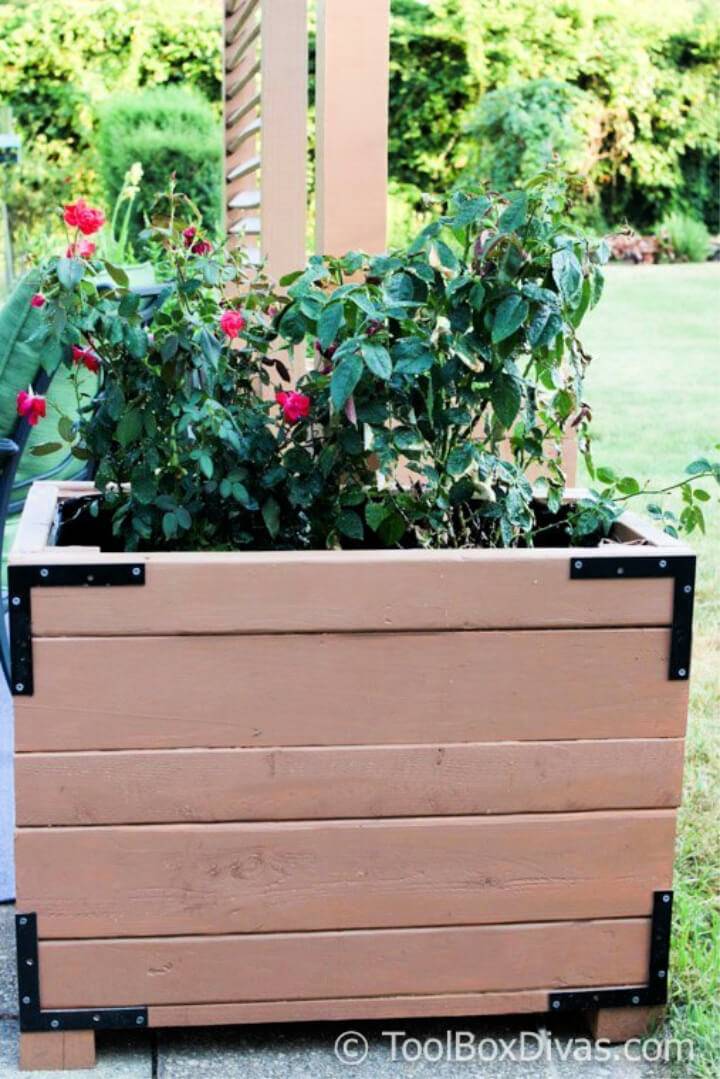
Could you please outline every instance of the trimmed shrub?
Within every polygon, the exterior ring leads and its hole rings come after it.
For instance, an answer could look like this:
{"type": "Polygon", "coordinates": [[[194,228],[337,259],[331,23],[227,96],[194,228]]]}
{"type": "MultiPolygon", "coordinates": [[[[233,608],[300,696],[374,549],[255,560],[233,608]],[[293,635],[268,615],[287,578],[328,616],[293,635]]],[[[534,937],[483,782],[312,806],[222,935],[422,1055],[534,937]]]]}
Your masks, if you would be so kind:
{"type": "Polygon", "coordinates": [[[710,251],[710,234],[704,223],[696,218],[676,211],[666,216],[659,227],[660,234],[672,252],[674,258],[680,261],[695,262],[702,262],[707,259],[710,251]]]}
{"type": "Polygon", "coordinates": [[[130,227],[130,240],[135,240],[150,212],[156,196],[166,190],[169,176],[175,173],[179,190],[191,198],[201,212],[205,226],[213,233],[217,231],[221,220],[222,146],[221,131],[213,109],[208,102],[188,91],[170,87],[160,87],[143,92],[116,97],[101,109],[98,139],[101,174],[108,204],[112,206],[122,190],[127,171],[134,162],[141,162],[143,169],[143,179],[130,227]]]}

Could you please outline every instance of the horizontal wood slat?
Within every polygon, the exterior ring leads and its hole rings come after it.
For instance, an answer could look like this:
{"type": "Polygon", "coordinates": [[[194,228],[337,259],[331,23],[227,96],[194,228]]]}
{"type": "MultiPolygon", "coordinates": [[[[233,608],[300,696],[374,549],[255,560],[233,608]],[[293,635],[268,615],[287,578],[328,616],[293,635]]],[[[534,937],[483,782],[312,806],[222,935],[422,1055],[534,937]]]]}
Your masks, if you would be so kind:
{"type": "Polygon", "coordinates": [[[501,993],[457,994],[396,997],[369,997],[297,1001],[268,1001],[259,1003],[151,1006],[147,1022],[150,1027],[183,1027],[284,1022],[299,1022],[424,1017],[527,1014],[546,1012],[548,1004],[548,990],[533,990],[524,992],[514,991],[501,993]]]}
{"type": "MultiPolygon", "coordinates": [[[[20,751],[317,745],[432,744],[456,742],[533,741],[586,738],[675,737],[684,736],[688,683],[667,681],[669,633],[667,629],[400,634],[287,635],[232,637],[105,638],[33,639],[35,694],[16,699],[16,749],[20,751]],[[228,671],[233,673],[232,690],[228,692],[228,671]]],[[[78,611],[94,591],[73,589],[74,608],[61,604],[77,628],[78,611]]],[[[143,589],[94,589],[112,608],[113,596],[132,592],[142,604],[143,589]]],[[[46,609],[41,620],[47,629],[50,613],[58,630],[62,624],[60,613],[46,609]]],[[[36,589],[32,601],[59,593],[62,589],[36,589]]],[[[97,612],[110,627],[114,612],[97,612]]],[[[173,607],[182,618],[182,599],[177,595],[173,607]]]]}
{"type": "Polygon", "coordinates": [[[628,808],[678,807],[681,798],[683,739],[628,740],[521,742],[428,746],[395,746],[94,752],[18,754],[15,761],[16,819],[19,826],[75,825],[351,818],[425,815],[526,813],[628,808]]]}
{"type": "MultiPolygon", "coordinates": [[[[345,552],[269,553],[145,556],[111,555],[112,561],[146,562],[146,586],[141,589],[36,589],[33,596],[33,630],[37,636],[112,634],[368,631],[493,628],[571,628],[579,626],[667,626],[671,625],[673,585],[671,579],[570,580],[572,550],[484,551],[345,552]]],[[[55,547],[44,559],[49,562],[107,562],[107,553],[55,547]]],[[[584,557],[616,557],[619,549],[609,546],[584,557]]],[[[622,556],[632,558],[639,547],[624,547],[622,556]]],[[[257,196],[243,202],[244,210],[257,205],[257,196]]],[[[13,560],[22,565],[22,554],[13,560]]]]}
{"type": "Polygon", "coordinates": [[[344,997],[458,993],[643,984],[647,975],[649,944],[649,918],[545,924],[299,934],[41,942],[39,952],[43,982],[43,1008],[157,1005],[344,997]]]}
{"type": "Polygon", "coordinates": [[[515,922],[650,915],[653,892],[671,885],[676,815],[671,809],[596,813],[346,821],[77,828],[20,829],[15,840],[18,908],[36,911],[41,938],[120,937],[184,934],[255,933],[515,922]]]}

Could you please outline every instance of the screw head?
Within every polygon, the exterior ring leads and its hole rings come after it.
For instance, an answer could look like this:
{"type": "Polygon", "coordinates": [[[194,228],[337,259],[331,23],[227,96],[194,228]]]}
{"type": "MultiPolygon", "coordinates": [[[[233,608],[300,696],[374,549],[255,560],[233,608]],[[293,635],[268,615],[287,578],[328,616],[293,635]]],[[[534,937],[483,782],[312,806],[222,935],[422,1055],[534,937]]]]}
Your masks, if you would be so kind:
{"type": "Polygon", "coordinates": [[[24,685],[25,684],[20,682],[15,684],[15,690],[18,694],[23,692],[25,687],[24,685]]]}
{"type": "Polygon", "coordinates": [[[685,585],[683,590],[685,594],[691,594],[693,590],[691,585],[685,585]]]}
{"type": "Polygon", "coordinates": [[[667,562],[664,558],[659,561],[659,566],[662,570],[663,569],[667,568],[667,562]]]}
{"type": "Polygon", "coordinates": [[[19,924],[22,925],[26,925],[28,920],[27,921],[27,917],[23,916],[22,915],[19,919],[19,924]]]}
{"type": "Polygon", "coordinates": [[[31,998],[28,996],[24,996],[22,999],[22,1003],[25,1005],[29,1005],[31,1002],[31,998]]]}
{"type": "Polygon", "coordinates": [[[682,678],[686,677],[687,673],[686,669],[681,667],[678,671],[678,675],[682,678]]]}
{"type": "Polygon", "coordinates": [[[139,1016],[137,1017],[136,1018],[136,1024],[139,1025],[144,1025],[144,1018],[143,1016],[139,1016]]]}
{"type": "Polygon", "coordinates": [[[95,579],[94,575],[92,574],[88,574],[86,578],[86,579],[88,583],[92,583],[95,579]]]}
{"type": "Polygon", "coordinates": [[[55,1029],[59,1028],[60,1024],[59,1020],[55,1019],[51,1020],[50,1025],[53,1029],[55,1029]]]}
{"type": "Polygon", "coordinates": [[[14,596],[11,601],[13,606],[20,606],[21,602],[21,600],[19,596],[14,596]]]}
{"type": "Polygon", "coordinates": [[[583,561],[579,560],[575,562],[575,568],[579,570],[580,569],[582,569],[583,565],[583,561]]]}
{"type": "Polygon", "coordinates": [[[49,570],[46,568],[42,568],[40,571],[40,576],[46,579],[49,575],[49,570]]]}
{"type": "Polygon", "coordinates": [[[141,568],[139,567],[133,567],[132,570],[132,575],[136,577],[139,577],[141,573],[141,568]]]}
{"type": "Polygon", "coordinates": [[[553,1006],[554,1009],[559,1009],[560,1005],[560,1002],[558,1001],[554,1001],[552,1006],[553,1006]]]}
{"type": "Polygon", "coordinates": [[[658,977],[663,980],[666,976],[666,972],[664,970],[660,970],[659,972],[658,970],[658,977]]]}
{"type": "Polygon", "coordinates": [[[623,567],[618,567],[617,571],[617,575],[621,576],[624,575],[625,571],[623,567]]]}
{"type": "Polygon", "coordinates": [[[632,1003],[636,1005],[640,1003],[640,998],[637,996],[633,996],[632,999],[632,1003]]]}
{"type": "Polygon", "coordinates": [[[34,965],[34,960],[31,958],[27,958],[25,961],[26,966],[31,967],[34,965]]]}
{"type": "Polygon", "coordinates": [[[93,1022],[98,1023],[99,1023],[101,1018],[100,1015],[96,1014],[91,1018],[93,1018],[93,1022]]]}
{"type": "Polygon", "coordinates": [[[665,903],[669,903],[670,901],[670,895],[668,894],[664,894],[662,898],[663,902],[665,903]]]}

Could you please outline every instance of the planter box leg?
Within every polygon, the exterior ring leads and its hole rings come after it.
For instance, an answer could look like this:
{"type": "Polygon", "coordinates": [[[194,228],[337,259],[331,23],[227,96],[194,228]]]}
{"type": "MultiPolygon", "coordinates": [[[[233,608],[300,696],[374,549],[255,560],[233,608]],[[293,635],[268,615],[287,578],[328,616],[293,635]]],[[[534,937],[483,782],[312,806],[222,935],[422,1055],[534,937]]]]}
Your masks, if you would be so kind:
{"type": "Polygon", "coordinates": [[[20,1033],[20,1071],[27,1071],[85,1069],[93,1068],[96,1062],[95,1047],[95,1031],[81,1031],[20,1033]]]}
{"type": "Polygon", "coordinates": [[[632,1038],[642,1037],[648,1034],[664,1015],[664,1007],[652,1007],[607,1008],[585,1013],[594,1040],[604,1040],[614,1043],[620,1043],[632,1038]]]}

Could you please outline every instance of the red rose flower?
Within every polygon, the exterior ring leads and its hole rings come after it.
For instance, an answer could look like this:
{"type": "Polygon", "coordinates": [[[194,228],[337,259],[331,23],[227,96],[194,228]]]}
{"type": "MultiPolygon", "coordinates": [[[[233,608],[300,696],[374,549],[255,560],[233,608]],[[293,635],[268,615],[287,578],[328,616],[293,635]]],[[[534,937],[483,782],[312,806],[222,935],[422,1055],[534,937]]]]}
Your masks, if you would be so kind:
{"type": "Polygon", "coordinates": [[[190,247],[193,243],[197,234],[197,229],[193,226],[188,226],[182,233],[184,243],[186,247],[190,247]]]}
{"type": "Polygon", "coordinates": [[[234,310],[225,310],[220,319],[220,327],[224,334],[231,340],[237,338],[247,324],[245,318],[242,313],[234,310]]]}
{"type": "Polygon", "coordinates": [[[30,303],[32,308],[41,308],[45,305],[46,301],[46,297],[41,293],[37,293],[32,296],[30,303]]]}
{"type": "Polygon", "coordinates": [[[105,224],[105,215],[101,210],[90,207],[84,199],[80,198],[75,203],[66,205],[64,209],[64,221],[70,227],[79,229],[86,237],[95,233],[105,224]]]}
{"type": "Polygon", "coordinates": [[[200,240],[193,244],[191,249],[192,253],[200,256],[209,254],[212,250],[212,246],[207,240],[200,240]]]}
{"type": "Polygon", "coordinates": [[[17,396],[17,411],[18,415],[27,419],[28,423],[32,426],[37,425],[39,419],[46,417],[46,400],[44,396],[35,394],[31,391],[20,391],[17,396]]]}
{"type": "Polygon", "coordinates": [[[295,423],[309,415],[311,403],[311,399],[306,395],[293,391],[281,391],[276,393],[276,402],[281,406],[285,420],[291,423],[295,423]]]}
{"type": "Polygon", "coordinates": [[[78,243],[69,245],[66,251],[66,258],[72,258],[76,257],[85,258],[90,258],[96,252],[96,243],[82,238],[78,243]]]}
{"type": "Polygon", "coordinates": [[[92,349],[84,349],[77,346],[72,346],[72,356],[73,362],[76,366],[82,363],[91,372],[96,373],[100,370],[101,362],[99,356],[92,349]]]}

